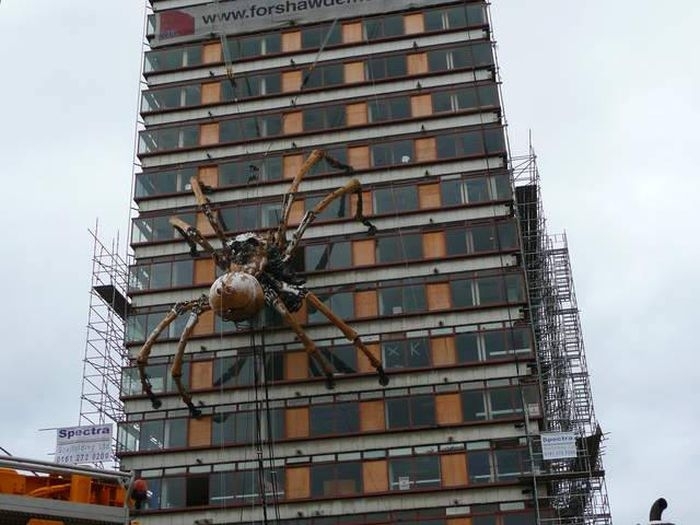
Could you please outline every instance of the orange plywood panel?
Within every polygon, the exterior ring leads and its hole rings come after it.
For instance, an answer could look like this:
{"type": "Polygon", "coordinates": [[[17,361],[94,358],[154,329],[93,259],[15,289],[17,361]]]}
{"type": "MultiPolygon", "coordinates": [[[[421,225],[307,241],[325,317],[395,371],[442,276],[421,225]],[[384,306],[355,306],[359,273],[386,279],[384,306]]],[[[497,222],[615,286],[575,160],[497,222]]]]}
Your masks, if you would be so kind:
{"type": "Polygon", "coordinates": [[[436,396],[436,419],[439,424],[454,424],[461,423],[463,419],[461,408],[461,399],[459,393],[447,393],[445,394],[440,394],[436,396]]]}
{"type": "Polygon", "coordinates": [[[377,317],[378,315],[378,303],[376,290],[357,291],[354,295],[355,316],[357,319],[377,317]]]}
{"type": "Polygon", "coordinates": [[[285,355],[285,373],[284,377],[288,380],[305,379],[308,377],[308,359],[306,351],[298,351],[296,352],[287,352],[285,355]]]}
{"type": "Polygon", "coordinates": [[[419,162],[435,160],[437,158],[437,154],[436,141],[434,137],[429,137],[427,138],[420,138],[415,141],[415,145],[416,157],[419,162]]]}
{"type": "Polygon", "coordinates": [[[418,53],[411,54],[407,56],[407,67],[409,75],[414,75],[423,74],[428,72],[428,67],[427,54],[422,52],[418,53]]]}
{"type": "Polygon", "coordinates": [[[289,500],[307,498],[310,496],[310,470],[308,466],[293,467],[287,466],[285,469],[285,499],[289,500]]]}
{"type": "Polygon", "coordinates": [[[444,310],[449,309],[451,305],[449,283],[431,283],[426,286],[427,292],[427,296],[428,310],[431,311],[444,310]]]}
{"type": "Polygon", "coordinates": [[[200,125],[200,145],[211,145],[219,143],[219,123],[208,123],[200,125]]]}
{"type": "Polygon", "coordinates": [[[456,360],[455,342],[453,336],[446,336],[442,337],[435,337],[431,339],[431,347],[432,361],[435,366],[455,364],[456,360]]]}
{"type": "Polygon", "coordinates": [[[285,419],[286,437],[291,438],[300,438],[309,436],[309,411],[308,407],[297,407],[293,408],[287,408],[285,411],[285,419]]]}
{"type": "Polygon", "coordinates": [[[201,87],[201,104],[210,104],[220,102],[221,98],[221,83],[217,81],[218,82],[213,82],[203,83],[201,87]]]}
{"type": "Polygon", "coordinates": [[[424,20],[423,13],[412,13],[404,16],[404,20],[405,34],[419,34],[424,32],[424,20]]]}
{"type": "Polygon", "coordinates": [[[443,258],[446,254],[446,246],[445,235],[443,231],[439,231],[437,232],[430,232],[424,233],[422,237],[423,253],[425,258],[443,258]]]}
{"type": "Polygon", "coordinates": [[[202,56],[202,61],[204,64],[217,63],[222,61],[222,52],[221,43],[218,41],[214,41],[203,45],[202,56]]]}
{"type": "Polygon", "coordinates": [[[356,240],[352,242],[352,262],[353,266],[373,265],[376,261],[375,254],[375,249],[376,243],[375,239],[356,240]]]}
{"type": "Polygon", "coordinates": [[[197,446],[207,446],[211,444],[211,429],[212,427],[211,416],[203,416],[199,418],[190,418],[188,422],[189,427],[188,436],[188,445],[192,447],[197,446]]]}
{"type": "Polygon", "coordinates": [[[362,431],[381,431],[385,429],[385,421],[384,402],[381,400],[374,400],[370,401],[362,401],[360,404],[360,423],[362,431]]]}
{"type": "Polygon", "coordinates": [[[282,33],[282,52],[289,52],[301,50],[301,30],[296,30],[282,33]]]}
{"type": "Polygon", "coordinates": [[[213,383],[212,376],[213,378],[213,362],[208,360],[206,361],[192,361],[190,367],[190,388],[193,390],[200,389],[211,388],[213,383]]]}
{"type": "Polygon", "coordinates": [[[342,24],[343,43],[355,43],[363,41],[363,37],[362,22],[351,22],[342,24]]]}
{"type": "Polygon", "coordinates": [[[388,475],[388,468],[386,460],[377,460],[373,461],[366,461],[362,463],[363,475],[363,487],[365,493],[371,493],[384,492],[389,490],[388,475]]]}
{"type": "Polygon", "coordinates": [[[431,95],[426,94],[422,95],[411,96],[411,109],[413,117],[421,117],[428,116],[432,114],[432,100],[431,95]]]}
{"type": "Polygon", "coordinates": [[[429,184],[422,184],[418,186],[419,200],[419,205],[421,209],[439,208],[441,205],[440,184],[436,183],[429,184]]]}

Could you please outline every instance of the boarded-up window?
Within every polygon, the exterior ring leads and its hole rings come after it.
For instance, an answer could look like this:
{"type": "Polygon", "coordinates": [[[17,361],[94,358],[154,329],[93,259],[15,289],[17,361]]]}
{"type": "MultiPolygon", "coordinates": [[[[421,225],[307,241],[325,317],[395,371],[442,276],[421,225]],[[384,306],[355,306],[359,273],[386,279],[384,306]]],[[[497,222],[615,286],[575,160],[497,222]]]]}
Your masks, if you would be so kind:
{"type": "Polygon", "coordinates": [[[457,454],[442,455],[440,459],[441,461],[442,483],[443,487],[462,486],[467,484],[467,475],[466,456],[462,453],[457,454]]]}
{"type": "Polygon", "coordinates": [[[209,123],[201,125],[200,132],[200,145],[206,145],[217,144],[219,141],[219,123],[209,123]]]}
{"type": "Polygon", "coordinates": [[[437,159],[436,148],[436,142],[434,137],[430,137],[428,138],[423,138],[415,140],[415,146],[416,156],[418,161],[428,161],[437,159]]]}
{"type": "Polygon", "coordinates": [[[364,318],[377,317],[378,313],[377,292],[374,290],[368,290],[354,293],[355,318],[360,319],[364,318]]]}
{"type": "MultiPolygon", "coordinates": [[[[195,227],[205,236],[214,234],[213,228],[211,224],[203,213],[198,212],[196,216],[196,222],[195,227]]],[[[215,214],[218,212],[214,212],[215,214]]]]}
{"type": "Polygon", "coordinates": [[[459,518],[451,518],[447,520],[447,525],[472,525],[472,519],[468,517],[461,517],[459,518]]]}
{"type": "Polygon", "coordinates": [[[283,133],[288,134],[299,133],[303,131],[302,124],[302,114],[299,110],[295,112],[291,112],[286,114],[283,123],[283,133]]]}
{"type": "Polygon", "coordinates": [[[221,82],[211,82],[209,83],[203,83],[201,89],[201,104],[210,104],[219,102],[221,98],[221,82]]]}
{"type": "Polygon", "coordinates": [[[307,352],[287,352],[285,355],[285,371],[284,378],[288,380],[303,379],[308,378],[308,369],[307,352]]]}
{"type": "Polygon", "coordinates": [[[298,407],[296,408],[287,408],[285,412],[285,419],[286,437],[291,438],[309,437],[309,411],[308,407],[298,407]]]}
{"type": "Polygon", "coordinates": [[[207,311],[200,315],[199,321],[193,330],[193,335],[205,335],[212,334],[214,329],[214,315],[212,311],[207,311]]]}
{"type": "Polygon", "coordinates": [[[301,71],[288,71],[282,73],[282,91],[286,93],[287,92],[292,92],[300,90],[302,79],[302,75],[301,71]]]}
{"type": "Polygon", "coordinates": [[[423,184],[418,187],[419,199],[419,207],[422,209],[439,208],[441,204],[440,197],[440,185],[437,183],[433,184],[423,184]]]}
{"type": "Polygon", "coordinates": [[[450,300],[450,289],[448,283],[431,283],[426,286],[427,290],[427,297],[428,309],[429,311],[444,310],[450,308],[451,305],[450,300]]]}
{"type": "Polygon", "coordinates": [[[411,75],[423,74],[428,72],[428,68],[427,53],[417,53],[408,55],[407,59],[408,69],[408,74],[411,75]]]}
{"type": "Polygon", "coordinates": [[[348,161],[351,166],[355,169],[365,169],[370,167],[370,155],[368,146],[360,146],[356,147],[352,147],[348,148],[348,161]]]}
{"type": "Polygon", "coordinates": [[[192,390],[208,388],[212,388],[212,374],[213,368],[212,361],[193,361],[190,367],[191,371],[190,380],[190,387],[192,390]]]}
{"type": "Polygon", "coordinates": [[[218,168],[215,166],[208,166],[204,167],[200,167],[198,170],[198,174],[197,177],[201,184],[212,187],[218,187],[218,168]]]}
{"type": "Polygon", "coordinates": [[[411,97],[411,111],[413,117],[419,117],[428,116],[432,114],[432,101],[430,95],[419,95],[411,97]]]}
{"type": "Polygon", "coordinates": [[[345,83],[362,82],[365,80],[364,71],[364,66],[362,62],[354,62],[350,63],[346,63],[344,66],[344,79],[345,83]]]}
{"type": "Polygon", "coordinates": [[[446,256],[446,248],[444,232],[440,231],[438,232],[428,232],[423,234],[423,253],[426,258],[440,258],[446,256]]]}
{"type": "Polygon", "coordinates": [[[436,337],[431,339],[431,345],[432,361],[435,366],[455,364],[456,362],[456,356],[455,345],[453,336],[445,336],[443,337],[436,337]]]}
{"type": "MultiPolygon", "coordinates": [[[[360,373],[375,372],[375,370],[372,366],[368,358],[359,350],[357,350],[357,369],[360,373]]],[[[378,360],[380,360],[380,348],[378,344],[374,343],[366,344],[367,350],[378,360]]]]}
{"type": "Polygon", "coordinates": [[[354,43],[362,41],[362,22],[352,22],[343,24],[342,29],[343,39],[343,43],[354,43]]]}
{"type": "Polygon", "coordinates": [[[305,213],[305,206],[303,200],[295,200],[292,204],[288,220],[288,225],[293,226],[299,224],[302,218],[305,213]]]}
{"type": "Polygon", "coordinates": [[[219,41],[208,43],[203,45],[202,57],[202,61],[204,64],[217,63],[222,61],[221,45],[219,41]]]}
{"type": "Polygon", "coordinates": [[[290,500],[294,499],[307,498],[310,496],[310,470],[308,466],[298,467],[291,467],[287,466],[285,470],[285,499],[290,500]]]}
{"type": "Polygon", "coordinates": [[[384,402],[381,400],[374,400],[372,401],[364,401],[360,403],[360,427],[363,432],[374,431],[381,431],[385,429],[385,421],[384,402]]]}
{"type": "Polygon", "coordinates": [[[405,15],[404,18],[405,34],[418,34],[424,32],[424,26],[423,13],[411,13],[413,14],[405,15]]]}
{"type": "Polygon", "coordinates": [[[459,393],[451,393],[447,394],[440,394],[435,397],[436,422],[441,425],[461,423],[463,419],[461,410],[460,395],[459,393]]]}
{"type": "Polygon", "coordinates": [[[348,126],[361,125],[367,123],[367,104],[363,102],[360,103],[348,104],[346,108],[346,121],[348,126]]]}
{"type": "Polygon", "coordinates": [[[198,259],[194,261],[194,285],[210,285],[215,279],[215,265],[213,259],[198,259]]]}
{"type": "Polygon", "coordinates": [[[352,241],[352,262],[353,266],[371,265],[375,264],[375,239],[364,239],[366,240],[352,241]]]}
{"type": "Polygon", "coordinates": [[[386,460],[378,460],[374,461],[367,461],[362,464],[363,474],[363,485],[365,493],[372,493],[388,491],[388,472],[386,460]]]}
{"type": "Polygon", "coordinates": [[[286,32],[282,34],[282,52],[288,52],[297,51],[301,49],[301,33],[298,29],[297,31],[286,32]]]}
{"type": "MultiPolygon", "coordinates": [[[[362,199],[362,214],[366,217],[371,216],[373,212],[372,197],[371,192],[367,191],[363,191],[361,195],[362,199]]],[[[357,212],[357,204],[358,200],[356,195],[352,194],[350,202],[351,202],[351,215],[355,216],[357,212]]]]}
{"type": "Polygon", "coordinates": [[[289,179],[293,179],[301,168],[304,162],[304,157],[300,154],[295,155],[288,155],[284,156],[283,162],[283,166],[284,178],[289,179]]]}
{"type": "Polygon", "coordinates": [[[199,446],[207,446],[211,444],[211,431],[212,425],[211,416],[204,416],[199,418],[190,418],[188,424],[189,424],[188,439],[188,445],[192,447],[199,446]]]}

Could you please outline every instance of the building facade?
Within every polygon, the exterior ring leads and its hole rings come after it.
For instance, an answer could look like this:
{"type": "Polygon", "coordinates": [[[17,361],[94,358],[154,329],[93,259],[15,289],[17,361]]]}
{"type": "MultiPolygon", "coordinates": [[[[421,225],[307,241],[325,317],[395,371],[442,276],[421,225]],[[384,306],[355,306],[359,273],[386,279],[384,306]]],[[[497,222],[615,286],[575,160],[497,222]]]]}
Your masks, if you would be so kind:
{"type": "MultiPolygon", "coordinates": [[[[564,247],[553,247],[544,230],[532,160],[514,167],[508,153],[488,10],[482,1],[302,0],[281,2],[152,0],[147,32],[141,112],[144,127],[140,133],[134,195],[138,211],[132,225],[127,348],[132,358],[173,304],[206,294],[218,271],[205,253],[194,255],[167,221],[174,214],[217,242],[190,189],[192,176],[205,186],[223,228],[231,235],[277,227],[288,185],[312,150],[321,149],[353,170],[362,185],[362,207],[378,230],[373,236],[353,218],[358,199],[337,199],[308,228],[295,264],[310,289],[358,332],[372,353],[382,359],[391,383],[382,387],[367,359],[318,311],[306,305],[294,315],[338,372],[334,390],[327,389],[324,376],[277,314],[267,310],[248,323],[223,323],[209,312],[202,316],[189,342],[182,375],[203,415],[192,418],[167,374],[187,317],[182,315],[155,344],[147,373],[163,405],[155,410],[142,392],[136,366],[124,368],[121,388],[125,414],[118,436],[121,465],[147,479],[153,495],[138,521],[144,525],[208,523],[362,524],[519,525],[538,523],[608,523],[597,433],[578,327],[575,304],[564,247]],[[574,439],[575,456],[543,460],[541,432],[574,439]]],[[[291,225],[350,177],[334,163],[320,162],[305,176],[291,210],[291,225]]]]}

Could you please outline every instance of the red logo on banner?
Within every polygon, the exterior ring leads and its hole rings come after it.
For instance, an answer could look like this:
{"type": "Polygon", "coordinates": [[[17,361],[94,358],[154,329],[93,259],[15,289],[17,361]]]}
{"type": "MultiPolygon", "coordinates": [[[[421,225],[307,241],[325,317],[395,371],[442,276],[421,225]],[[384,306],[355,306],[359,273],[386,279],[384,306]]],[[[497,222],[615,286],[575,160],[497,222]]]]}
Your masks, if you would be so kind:
{"type": "Polygon", "coordinates": [[[160,20],[160,38],[169,38],[194,34],[195,30],[195,20],[193,16],[181,11],[167,11],[159,14],[160,20]]]}

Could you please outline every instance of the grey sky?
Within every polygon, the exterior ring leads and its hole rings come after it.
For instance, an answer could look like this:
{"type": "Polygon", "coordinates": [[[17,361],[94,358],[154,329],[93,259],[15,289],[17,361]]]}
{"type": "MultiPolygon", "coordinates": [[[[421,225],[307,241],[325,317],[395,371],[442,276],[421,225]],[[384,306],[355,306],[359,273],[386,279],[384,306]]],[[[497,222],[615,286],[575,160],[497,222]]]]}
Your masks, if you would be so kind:
{"type": "MultiPolygon", "coordinates": [[[[693,481],[700,467],[700,448],[695,443],[700,420],[697,345],[692,335],[700,287],[692,276],[700,258],[695,207],[700,188],[692,155],[700,149],[693,125],[700,116],[697,28],[700,24],[700,4],[693,0],[669,3],[642,1],[493,0],[492,14],[500,61],[512,151],[526,152],[528,129],[532,129],[538,157],[550,233],[567,230],[592,382],[597,416],[609,437],[606,448],[607,486],[616,525],[644,522],[653,499],[663,494],[669,501],[668,520],[687,525],[694,523],[693,481]]],[[[4,232],[0,277],[2,300],[0,329],[4,335],[0,373],[0,445],[17,455],[46,459],[54,444],[54,434],[36,429],[77,424],[91,268],[91,242],[87,232],[99,216],[103,238],[108,241],[120,230],[123,244],[127,233],[144,0],[96,1],[4,0],[0,6],[0,169],[6,201],[0,212],[4,232]]]]}

